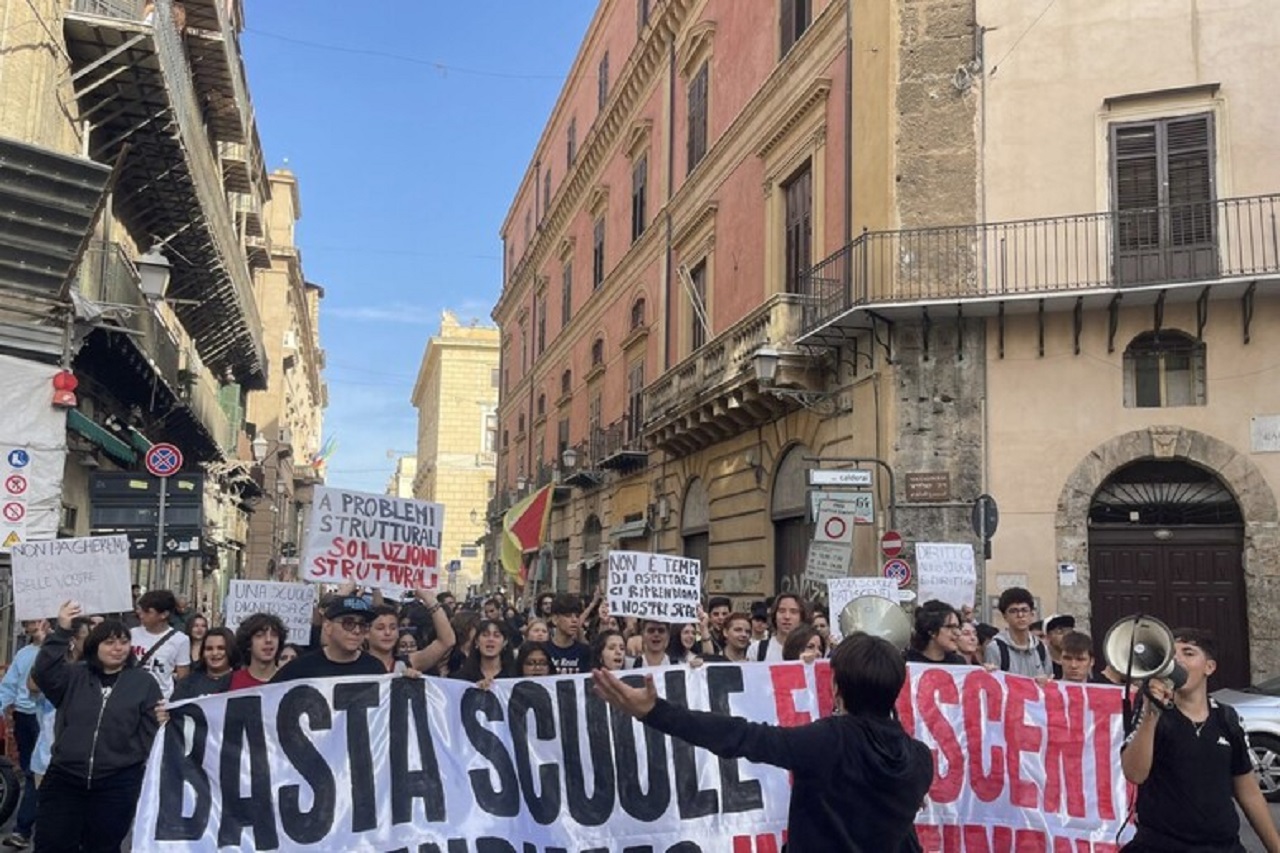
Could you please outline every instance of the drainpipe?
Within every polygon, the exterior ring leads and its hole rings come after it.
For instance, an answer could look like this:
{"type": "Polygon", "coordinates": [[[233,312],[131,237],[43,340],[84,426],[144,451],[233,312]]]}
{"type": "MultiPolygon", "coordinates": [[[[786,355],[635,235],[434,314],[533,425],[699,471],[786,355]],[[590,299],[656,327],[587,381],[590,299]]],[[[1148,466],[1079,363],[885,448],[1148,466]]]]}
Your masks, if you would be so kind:
{"type": "Polygon", "coordinates": [[[845,104],[844,138],[846,161],[843,245],[847,247],[851,244],[853,229],[854,161],[853,138],[853,38],[852,11],[853,0],[845,0],[845,104]]]}
{"type": "Polygon", "coordinates": [[[672,302],[673,226],[671,208],[674,184],[674,129],[676,86],[676,62],[675,43],[673,39],[669,47],[669,100],[667,122],[667,181],[665,205],[666,209],[666,261],[664,275],[664,327],[662,364],[664,373],[671,368],[672,302]]]}

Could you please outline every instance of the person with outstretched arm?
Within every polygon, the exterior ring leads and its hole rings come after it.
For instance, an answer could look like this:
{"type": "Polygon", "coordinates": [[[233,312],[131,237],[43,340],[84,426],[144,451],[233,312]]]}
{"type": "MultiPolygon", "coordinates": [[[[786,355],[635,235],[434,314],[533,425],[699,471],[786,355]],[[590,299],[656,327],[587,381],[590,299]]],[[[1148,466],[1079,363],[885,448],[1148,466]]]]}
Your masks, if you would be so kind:
{"type": "Polygon", "coordinates": [[[921,850],[913,824],[933,779],[933,760],[928,748],[905,732],[893,712],[907,674],[901,652],[883,639],[860,633],[847,637],[830,658],[836,714],[799,727],[779,727],[715,713],[688,710],[659,699],[651,676],[646,676],[644,688],[630,687],[606,669],[594,669],[594,691],[605,701],[655,729],[726,758],[742,758],[791,770],[794,781],[789,810],[788,853],[906,853],[921,850]]]}

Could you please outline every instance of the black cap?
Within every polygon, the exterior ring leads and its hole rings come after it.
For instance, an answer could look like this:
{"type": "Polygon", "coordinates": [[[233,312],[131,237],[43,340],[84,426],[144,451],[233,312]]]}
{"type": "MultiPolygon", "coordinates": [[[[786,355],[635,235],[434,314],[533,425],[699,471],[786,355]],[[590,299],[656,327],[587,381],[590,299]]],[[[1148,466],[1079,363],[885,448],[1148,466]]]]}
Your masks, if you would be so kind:
{"type": "Polygon", "coordinates": [[[750,615],[751,619],[768,621],[768,606],[763,602],[756,602],[751,605],[750,615]]]}
{"type": "Polygon", "coordinates": [[[1053,614],[1046,619],[1044,623],[1044,630],[1047,633],[1059,628],[1074,629],[1076,625],[1076,621],[1074,616],[1069,614],[1053,614]]]}
{"type": "Polygon", "coordinates": [[[333,599],[326,607],[324,614],[326,619],[335,620],[348,615],[362,616],[367,620],[371,617],[372,605],[363,598],[355,596],[347,596],[333,599]]]}

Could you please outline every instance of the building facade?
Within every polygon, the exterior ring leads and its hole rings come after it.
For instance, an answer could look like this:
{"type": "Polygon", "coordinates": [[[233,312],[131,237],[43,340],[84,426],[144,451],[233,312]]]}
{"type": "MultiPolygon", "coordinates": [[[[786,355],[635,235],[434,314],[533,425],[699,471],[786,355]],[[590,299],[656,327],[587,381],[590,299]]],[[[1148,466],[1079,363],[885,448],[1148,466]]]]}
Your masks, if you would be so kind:
{"type": "Polygon", "coordinates": [[[245,576],[257,579],[295,579],[313,486],[323,482],[323,465],[319,458],[323,410],[328,401],[328,389],[322,376],[325,354],[321,347],[318,324],[323,288],[306,280],[294,232],[302,213],[297,178],[286,169],[269,174],[270,198],[263,210],[266,263],[254,270],[255,295],[262,324],[270,378],[266,389],[249,393],[246,418],[254,467],[253,473],[263,492],[249,523],[245,576]]]}
{"type": "Polygon", "coordinates": [[[589,591],[610,547],[680,552],[703,559],[706,590],[746,601],[789,589],[821,593],[805,574],[813,517],[809,469],[864,468],[871,472],[873,517],[855,531],[851,573],[880,570],[879,534],[901,532],[910,563],[916,542],[969,542],[977,551],[979,612],[1007,585],[1028,585],[1045,611],[1071,611],[1098,634],[1134,609],[1218,630],[1236,662],[1218,681],[1237,685],[1276,668],[1275,463],[1271,428],[1279,401],[1265,374],[1275,362],[1265,328],[1274,311],[1276,169],[1265,150],[1277,121],[1260,94],[1273,75],[1276,23],[1260,0],[1207,9],[1190,1],[1026,10],[992,0],[740,4],[713,0],[601,4],[503,225],[504,290],[494,312],[503,340],[497,513],[543,477],[560,483],[547,546],[557,586],[589,591]],[[970,525],[973,502],[992,494],[1002,511],[988,560],[970,525]]]}
{"type": "Polygon", "coordinates": [[[444,311],[439,333],[428,341],[410,402],[418,411],[417,455],[412,497],[441,504],[444,509],[444,523],[441,540],[441,585],[460,595],[480,584],[485,564],[486,508],[494,493],[497,428],[498,332],[493,327],[460,323],[452,312],[444,311]]]}
{"type": "Polygon", "coordinates": [[[417,463],[416,457],[410,456],[399,456],[396,461],[396,467],[387,485],[386,494],[401,498],[414,498],[414,484],[416,479],[417,463]]]}
{"type": "Polygon", "coordinates": [[[60,398],[66,413],[54,435],[34,437],[18,426],[19,439],[55,449],[57,470],[42,478],[52,484],[53,498],[32,517],[31,538],[124,532],[131,540],[134,579],[144,587],[172,587],[206,613],[217,613],[228,579],[244,572],[249,517],[263,490],[253,476],[245,414],[247,393],[268,387],[269,362],[250,269],[269,264],[261,211],[270,193],[238,42],[243,20],[240,1],[34,0],[5,6],[0,18],[0,205],[0,350],[28,364],[66,369],[75,379],[74,399],[60,398]],[[167,526],[158,536],[158,482],[143,469],[146,450],[162,440],[179,446],[186,464],[170,483],[167,526]]]}

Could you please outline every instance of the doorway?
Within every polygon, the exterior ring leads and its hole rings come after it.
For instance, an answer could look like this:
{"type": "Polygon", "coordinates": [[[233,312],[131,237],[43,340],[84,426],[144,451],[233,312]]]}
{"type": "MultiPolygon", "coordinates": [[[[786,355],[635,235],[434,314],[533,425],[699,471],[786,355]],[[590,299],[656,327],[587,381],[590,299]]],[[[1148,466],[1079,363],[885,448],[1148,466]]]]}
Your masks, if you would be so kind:
{"type": "Polygon", "coordinates": [[[1212,632],[1217,642],[1218,666],[1208,689],[1247,686],[1250,682],[1249,637],[1243,564],[1243,519],[1237,501],[1212,472],[1183,461],[1141,460],[1115,471],[1096,492],[1089,513],[1090,598],[1095,649],[1099,661],[1106,629],[1123,617],[1140,612],[1156,617],[1171,628],[1194,627],[1212,632]]]}

